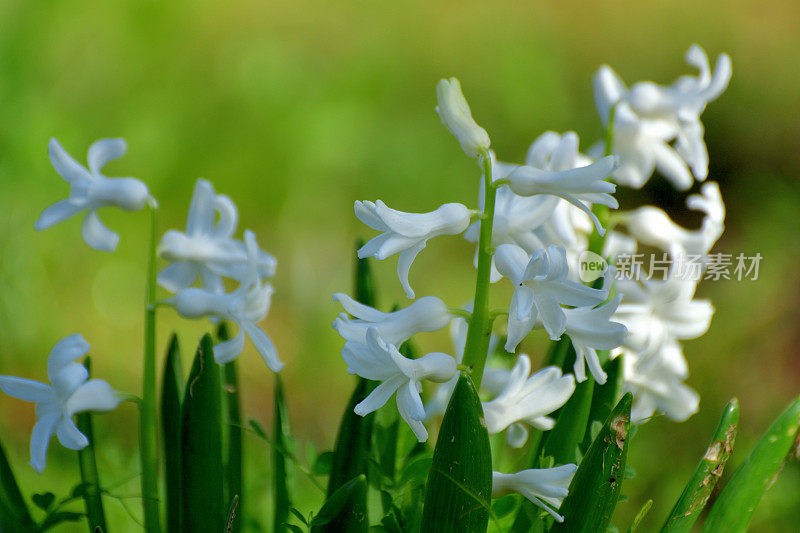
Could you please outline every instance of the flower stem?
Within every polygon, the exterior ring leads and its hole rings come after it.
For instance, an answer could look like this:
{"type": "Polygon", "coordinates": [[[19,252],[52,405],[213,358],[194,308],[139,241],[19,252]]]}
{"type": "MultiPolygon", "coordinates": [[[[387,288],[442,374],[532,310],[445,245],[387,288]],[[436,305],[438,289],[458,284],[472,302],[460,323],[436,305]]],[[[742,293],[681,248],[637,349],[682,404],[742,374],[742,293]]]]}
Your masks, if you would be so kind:
{"type": "Polygon", "coordinates": [[[471,369],[471,377],[477,390],[479,389],[487,357],[493,319],[490,315],[488,306],[489,282],[492,259],[492,231],[496,193],[496,188],[492,181],[492,175],[491,160],[487,152],[482,157],[482,162],[484,169],[484,186],[485,192],[484,211],[480,221],[480,228],[478,248],[478,261],[475,292],[472,315],[469,323],[463,360],[463,364],[471,369]]]}
{"type": "Polygon", "coordinates": [[[141,485],[144,513],[145,532],[160,533],[158,486],[158,467],[157,416],[156,357],[156,308],[155,304],[156,286],[156,250],[157,228],[157,208],[151,204],[151,227],[147,269],[144,336],[143,385],[142,400],[140,404],[140,441],[141,485]]]}

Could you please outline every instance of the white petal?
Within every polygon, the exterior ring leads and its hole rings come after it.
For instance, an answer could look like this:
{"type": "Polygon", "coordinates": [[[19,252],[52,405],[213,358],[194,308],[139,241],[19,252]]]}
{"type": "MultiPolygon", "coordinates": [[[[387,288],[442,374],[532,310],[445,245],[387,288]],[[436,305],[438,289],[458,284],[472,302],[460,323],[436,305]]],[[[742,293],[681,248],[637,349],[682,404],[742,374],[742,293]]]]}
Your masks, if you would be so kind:
{"type": "Polygon", "coordinates": [[[69,199],[57,202],[44,210],[35,224],[35,230],[40,231],[50,227],[67,219],[83,210],[84,207],[73,202],[69,199]]]}
{"type": "Polygon", "coordinates": [[[86,216],[82,225],[82,235],[86,243],[95,250],[113,252],[117,246],[120,237],[114,232],[105,227],[100,221],[95,210],[91,210],[86,216]]]}
{"type": "Polygon", "coordinates": [[[198,179],[195,184],[193,195],[191,200],[187,218],[186,231],[187,235],[210,235],[212,231],[215,217],[214,206],[215,191],[211,183],[202,179],[198,179]]]}
{"type": "Polygon", "coordinates": [[[105,381],[98,379],[91,379],[76,389],[66,402],[65,411],[67,418],[74,414],[86,411],[96,411],[101,412],[113,410],[118,406],[121,400],[111,386],[105,381]]]}
{"type": "Polygon", "coordinates": [[[403,386],[398,390],[397,397],[398,406],[402,404],[402,408],[409,418],[413,420],[420,421],[424,420],[425,414],[423,405],[417,388],[418,384],[415,380],[410,380],[407,384],[403,386]]]}
{"type": "Polygon", "coordinates": [[[103,166],[109,161],[122,157],[126,150],[126,144],[124,140],[120,138],[114,139],[102,139],[97,141],[91,145],[88,151],[88,160],[89,168],[93,174],[99,174],[103,166]]]}
{"type": "Polygon", "coordinates": [[[215,345],[214,348],[214,353],[215,361],[219,364],[224,364],[230,362],[240,355],[244,347],[245,337],[244,332],[241,328],[235,337],[215,345]]]}
{"type": "Polygon", "coordinates": [[[58,174],[67,182],[72,183],[84,180],[90,180],[91,178],[88,171],[81,165],[74,160],[63,148],[56,139],[51,138],[48,145],[48,153],[51,163],[58,174]]]}
{"type": "Polygon", "coordinates": [[[53,379],[61,369],[84,355],[90,350],[90,346],[80,334],[72,334],[58,341],[53,347],[48,357],[47,370],[52,383],[53,379]]]}
{"type": "Polygon", "coordinates": [[[405,376],[398,374],[379,384],[365,399],[355,406],[354,412],[360,416],[364,416],[383,407],[395,391],[406,382],[407,378],[405,376]]]}
{"type": "Polygon", "coordinates": [[[517,423],[512,423],[507,430],[507,443],[513,448],[520,448],[524,446],[528,439],[528,430],[523,424],[517,423]]]}
{"type": "Polygon", "coordinates": [[[197,267],[192,262],[186,261],[179,261],[166,267],[158,273],[157,278],[158,284],[169,291],[175,293],[182,289],[190,287],[194,282],[197,275],[197,267]]]}
{"type": "Polygon", "coordinates": [[[238,219],[238,215],[236,207],[230,198],[224,195],[217,195],[215,199],[214,206],[219,214],[219,218],[213,232],[214,237],[219,238],[230,238],[233,234],[236,228],[238,219]]]}
{"type": "Polygon", "coordinates": [[[55,430],[56,425],[60,419],[60,415],[56,414],[50,414],[39,419],[34,426],[31,437],[31,443],[30,447],[31,455],[30,465],[40,474],[44,469],[46,465],[46,457],[49,441],[55,430]]]}
{"type": "Polygon", "coordinates": [[[25,379],[11,376],[0,376],[0,390],[11,396],[25,401],[34,402],[42,402],[52,398],[53,394],[52,387],[40,382],[25,379]]]}
{"type": "Polygon", "coordinates": [[[415,299],[415,294],[409,283],[408,277],[410,268],[414,260],[421,250],[425,248],[426,244],[425,241],[422,241],[411,248],[404,250],[400,255],[398,260],[397,269],[398,277],[408,299],[415,299]]]}
{"type": "Polygon", "coordinates": [[[662,142],[657,142],[652,144],[652,149],[655,159],[656,168],[671,182],[676,189],[681,190],[686,190],[690,188],[694,180],[685,163],[672,147],[662,142]]]}
{"type": "Polygon", "coordinates": [[[62,418],[56,428],[57,436],[62,445],[71,450],[80,450],[86,447],[89,443],[88,439],[76,426],[72,419],[68,418],[62,418]]]}
{"type": "Polygon", "coordinates": [[[269,368],[274,372],[278,372],[282,369],[284,365],[279,359],[275,346],[266,334],[252,322],[244,320],[239,323],[244,330],[269,368]]]}

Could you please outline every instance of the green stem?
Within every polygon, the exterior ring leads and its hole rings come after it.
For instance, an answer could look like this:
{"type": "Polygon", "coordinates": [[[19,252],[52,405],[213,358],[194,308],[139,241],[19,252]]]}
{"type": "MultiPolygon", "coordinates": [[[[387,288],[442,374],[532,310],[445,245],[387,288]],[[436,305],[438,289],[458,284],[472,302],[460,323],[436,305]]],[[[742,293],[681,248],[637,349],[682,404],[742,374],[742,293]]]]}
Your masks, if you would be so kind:
{"type": "MultiPolygon", "coordinates": [[[[85,484],[84,497],[88,523],[90,532],[107,530],[101,495],[101,490],[95,454],[95,442],[90,412],[84,412],[77,415],[77,425],[80,431],[88,438],[89,444],[78,452],[81,480],[85,484]]],[[[85,363],[87,370],[91,372],[91,359],[87,357],[85,363]]]]}
{"type": "Polygon", "coordinates": [[[608,123],[606,128],[605,137],[604,155],[608,156],[613,154],[614,138],[614,125],[616,108],[616,104],[612,106],[609,112],[609,118],[608,123]]]}
{"type": "Polygon", "coordinates": [[[148,259],[146,289],[142,401],[140,405],[140,441],[141,485],[144,512],[145,532],[150,533],[160,533],[158,487],[157,407],[156,362],[156,309],[155,305],[156,283],[157,208],[151,205],[151,228],[148,259]]]}
{"type": "Polygon", "coordinates": [[[493,321],[488,308],[489,281],[492,261],[492,232],[496,193],[496,188],[492,181],[491,159],[487,153],[482,155],[482,161],[484,169],[484,184],[485,192],[484,211],[480,221],[480,228],[478,248],[478,261],[475,294],[472,315],[468,328],[463,363],[471,369],[471,376],[477,390],[479,389],[488,353],[488,349],[493,321]]]}

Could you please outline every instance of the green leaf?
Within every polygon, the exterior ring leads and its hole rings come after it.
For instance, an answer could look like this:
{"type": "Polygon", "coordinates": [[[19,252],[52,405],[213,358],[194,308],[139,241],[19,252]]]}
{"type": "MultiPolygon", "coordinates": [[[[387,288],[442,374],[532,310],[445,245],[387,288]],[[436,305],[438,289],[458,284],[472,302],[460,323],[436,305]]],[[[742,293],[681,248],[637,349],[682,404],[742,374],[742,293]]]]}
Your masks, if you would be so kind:
{"type": "MultiPolygon", "coordinates": [[[[243,459],[240,396],[239,392],[237,363],[235,360],[222,365],[224,398],[226,409],[226,421],[224,434],[226,447],[225,473],[226,501],[232,501],[236,499],[238,507],[242,507],[243,487],[242,479],[243,459]]],[[[217,335],[220,342],[228,340],[229,334],[226,323],[222,322],[218,328],[217,335]]],[[[238,533],[241,529],[241,520],[238,515],[234,516],[230,525],[230,533],[238,533]]]]}
{"type": "Polygon", "coordinates": [[[727,403],[707,450],[697,466],[695,471],[666,520],[661,531],[671,533],[690,532],[693,526],[706,504],[714,488],[721,477],[726,463],[732,452],[739,416],[739,409],[738,400],[734,398],[727,403]]]}
{"type": "Polygon", "coordinates": [[[288,483],[288,473],[286,465],[286,458],[282,450],[289,450],[291,436],[288,413],[284,398],[282,381],[279,374],[275,374],[273,429],[273,437],[276,444],[272,449],[273,465],[273,482],[274,510],[273,531],[278,532],[284,531],[289,515],[291,504],[288,483]]]}
{"type": "MultiPolygon", "coordinates": [[[[359,259],[356,255],[354,275],[355,299],[362,304],[372,307],[376,307],[376,294],[374,277],[368,259],[359,259]]],[[[356,243],[356,250],[360,248],[364,245],[364,241],[359,239],[356,243]]]]}
{"type": "Polygon", "coordinates": [[[607,375],[606,383],[602,385],[596,384],[594,388],[591,409],[589,416],[589,423],[584,437],[582,449],[587,450],[596,435],[592,433],[594,428],[601,426],[617,403],[622,393],[623,375],[623,355],[620,355],[615,358],[608,361],[603,368],[607,375]]]}
{"type": "Polygon", "coordinates": [[[47,516],[46,518],[39,527],[38,531],[45,531],[63,522],[73,522],[82,520],[86,515],[82,513],[67,511],[58,511],[47,516]]]}
{"type": "MultiPolygon", "coordinates": [[[[93,433],[92,419],[90,412],[81,412],[76,417],[77,427],[88,439],[88,445],[78,451],[79,463],[82,483],[86,485],[83,497],[85,504],[88,523],[90,533],[98,529],[106,530],[106,523],[101,494],[101,490],[95,454],[95,441],[93,433]]],[[[91,376],[91,359],[87,357],[84,365],[91,376]]]]}
{"type": "Polygon", "coordinates": [[[653,503],[653,499],[649,499],[640,509],[636,515],[631,526],[628,531],[628,533],[634,533],[638,530],[639,526],[643,520],[647,515],[651,509],[653,503]]]}
{"type": "Polygon", "coordinates": [[[11,467],[1,443],[0,444],[0,530],[9,533],[25,533],[35,530],[35,526],[26,503],[19,488],[11,467]]]}
{"type": "MultiPolygon", "coordinates": [[[[327,499],[317,515],[312,518],[311,527],[329,526],[336,521],[344,511],[351,512],[346,509],[348,507],[353,495],[359,493],[366,493],[367,487],[365,475],[360,475],[344,484],[331,495],[327,499]]],[[[338,531],[352,531],[349,529],[335,530],[338,531]]]]}
{"type": "Polygon", "coordinates": [[[182,507],[182,531],[194,533],[209,532],[217,533],[223,530],[227,508],[223,493],[224,472],[222,458],[220,369],[214,359],[212,337],[206,334],[202,339],[194,360],[188,380],[182,405],[182,422],[181,427],[183,486],[182,507]]]}
{"type": "Polygon", "coordinates": [[[181,464],[181,398],[183,394],[183,378],[179,343],[177,337],[174,333],[171,337],[164,364],[161,392],[161,406],[162,442],[163,446],[166,490],[165,494],[166,522],[166,532],[180,531],[181,517],[182,478],[183,474],[181,464]]]}
{"type": "Polygon", "coordinates": [[[49,491],[44,493],[39,493],[33,494],[32,498],[32,502],[39,508],[44,511],[48,511],[55,501],[55,495],[49,491]]]}
{"type": "Polygon", "coordinates": [[[703,528],[703,532],[738,532],[746,530],[753,513],[763,495],[776,479],[785,461],[790,454],[795,453],[797,448],[798,426],[800,422],[800,398],[796,398],[771,425],[724,488],[711,510],[703,528]]]}
{"type": "Polygon", "coordinates": [[[316,457],[312,467],[312,474],[320,476],[330,475],[331,469],[332,468],[333,452],[331,451],[326,451],[316,457]]]}
{"type": "Polygon", "coordinates": [[[485,532],[488,524],[491,498],[492,471],[490,446],[480,401],[472,381],[466,374],[461,374],[448,405],[439,433],[426,489],[421,531],[441,533],[450,532],[466,533],[485,532]]]}
{"type": "Polygon", "coordinates": [[[592,533],[605,530],[609,525],[620,494],[622,484],[629,438],[630,414],[632,394],[626,393],[610,414],[597,437],[592,443],[578,468],[569,487],[569,493],[559,510],[566,520],[553,526],[551,532],[581,532],[592,533]]]}

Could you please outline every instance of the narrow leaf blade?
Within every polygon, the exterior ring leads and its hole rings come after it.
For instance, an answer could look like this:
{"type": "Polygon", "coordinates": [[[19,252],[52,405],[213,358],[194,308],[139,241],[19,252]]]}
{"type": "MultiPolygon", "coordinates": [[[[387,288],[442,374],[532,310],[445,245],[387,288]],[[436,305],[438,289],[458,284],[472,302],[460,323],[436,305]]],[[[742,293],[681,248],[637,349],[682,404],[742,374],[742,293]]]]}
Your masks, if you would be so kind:
{"type": "Polygon", "coordinates": [[[276,445],[272,448],[273,466],[273,478],[274,512],[273,530],[277,533],[285,531],[291,507],[291,502],[288,484],[288,474],[285,454],[281,451],[289,449],[290,431],[288,412],[285,404],[282,381],[279,374],[275,374],[273,436],[276,445]]]}
{"type": "Polygon", "coordinates": [[[797,445],[798,429],[800,422],[800,398],[796,398],[781,414],[768,429],[724,488],[712,508],[703,528],[703,532],[738,532],[746,530],[754,512],[763,495],[776,479],[788,455],[796,450],[797,445]]]}
{"type": "MultiPolygon", "coordinates": [[[[243,464],[243,439],[241,425],[241,412],[237,362],[234,360],[222,366],[224,399],[226,411],[225,415],[226,421],[224,434],[226,442],[225,475],[226,501],[233,505],[234,500],[238,509],[242,509],[243,501],[243,484],[242,480],[243,464]]],[[[231,514],[228,525],[230,533],[238,533],[241,529],[241,512],[231,514]]],[[[217,336],[220,342],[228,340],[230,336],[226,325],[223,321],[218,328],[217,336]]]]}
{"type": "Polygon", "coordinates": [[[162,441],[164,453],[164,457],[166,492],[165,510],[166,514],[166,531],[180,531],[181,517],[182,478],[183,474],[181,464],[181,398],[183,394],[183,381],[180,351],[177,335],[173,334],[170,341],[165,360],[162,382],[161,395],[161,407],[162,441]]]}
{"type": "Polygon", "coordinates": [[[481,404],[471,379],[463,373],[458,381],[447,408],[437,441],[426,490],[421,532],[455,532],[462,533],[485,532],[488,524],[491,496],[492,474],[490,445],[481,404]]]}
{"type": "Polygon", "coordinates": [[[22,495],[11,467],[1,443],[0,444],[0,531],[12,533],[23,533],[36,530],[28,507],[22,495]]]}
{"type": "Polygon", "coordinates": [[[706,504],[714,488],[722,475],[724,467],[732,452],[739,416],[739,408],[738,401],[735,397],[727,403],[723,410],[722,415],[706,452],[699,462],[695,471],[666,520],[662,528],[662,532],[677,533],[690,532],[693,526],[706,504]]]}

